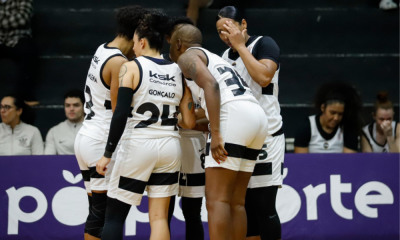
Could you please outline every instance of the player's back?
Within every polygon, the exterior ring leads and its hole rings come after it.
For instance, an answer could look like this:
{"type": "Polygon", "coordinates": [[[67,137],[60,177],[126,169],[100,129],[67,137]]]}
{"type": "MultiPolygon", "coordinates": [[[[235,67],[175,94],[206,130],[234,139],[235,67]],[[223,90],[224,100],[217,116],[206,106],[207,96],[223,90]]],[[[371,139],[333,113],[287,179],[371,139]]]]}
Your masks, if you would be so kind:
{"type": "Polygon", "coordinates": [[[158,138],[171,136],[174,137],[179,137],[179,133],[176,126],[177,122],[176,113],[184,93],[184,87],[182,74],[178,66],[172,62],[163,59],[159,59],[145,56],[141,56],[134,60],[138,66],[140,73],[140,81],[134,93],[133,102],[133,109],[125,130],[123,138],[158,138]]]}
{"type": "Polygon", "coordinates": [[[99,46],[92,59],[86,80],[85,91],[85,100],[84,109],[86,116],[82,127],[79,132],[79,133],[100,141],[107,141],[112,114],[110,91],[110,86],[107,85],[103,78],[102,72],[106,64],[112,57],[119,56],[125,57],[119,49],[110,47],[109,48],[106,43],[99,46]]]}
{"type": "MultiPolygon", "coordinates": [[[[210,72],[216,80],[218,82],[221,96],[221,106],[228,102],[241,100],[244,101],[250,101],[258,103],[247,84],[233,67],[219,56],[203,48],[197,47],[193,47],[186,50],[188,51],[191,49],[197,49],[203,51],[207,58],[207,66],[210,72]]],[[[203,89],[197,86],[195,82],[190,79],[187,79],[187,85],[191,90],[194,97],[201,103],[201,107],[206,111],[207,117],[208,114],[205,102],[204,93],[203,89]]]]}
{"type": "MultiPolygon", "coordinates": [[[[279,131],[282,127],[282,117],[280,114],[280,107],[278,99],[279,92],[279,88],[278,84],[280,69],[280,63],[277,63],[278,67],[269,85],[265,87],[261,87],[257,82],[253,80],[246,67],[242,59],[239,54],[235,55],[233,53],[230,59],[230,55],[231,48],[228,48],[221,57],[225,60],[237,71],[247,84],[252,91],[253,94],[260,104],[267,116],[269,120],[269,133],[273,134],[279,131]]],[[[262,38],[268,38],[276,44],[271,38],[267,37],[256,37],[254,36],[249,39],[249,41],[253,41],[248,45],[246,45],[248,50],[255,56],[255,52],[260,48],[258,44],[260,43],[262,38]]]]}

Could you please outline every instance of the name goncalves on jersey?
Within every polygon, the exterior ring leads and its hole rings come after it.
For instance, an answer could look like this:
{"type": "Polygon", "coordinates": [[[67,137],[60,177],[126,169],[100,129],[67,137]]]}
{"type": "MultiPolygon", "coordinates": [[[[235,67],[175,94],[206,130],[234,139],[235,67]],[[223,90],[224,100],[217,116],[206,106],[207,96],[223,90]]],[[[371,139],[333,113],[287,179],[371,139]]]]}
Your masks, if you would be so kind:
{"type": "Polygon", "coordinates": [[[161,91],[150,89],[149,92],[150,95],[159,96],[163,97],[164,98],[173,98],[175,97],[175,93],[173,93],[161,91]]]}
{"type": "Polygon", "coordinates": [[[163,75],[161,75],[157,73],[150,71],[149,72],[150,82],[154,83],[159,84],[170,86],[174,86],[175,87],[177,85],[173,82],[175,82],[175,76],[170,77],[170,75],[169,74],[163,75]],[[170,82],[171,80],[172,82],[170,82]]]}
{"type": "Polygon", "coordinates": [[[89,79],[97,83],[97,79],[96,78],[93,74],[89,73],[88,75],[89,79]]]}

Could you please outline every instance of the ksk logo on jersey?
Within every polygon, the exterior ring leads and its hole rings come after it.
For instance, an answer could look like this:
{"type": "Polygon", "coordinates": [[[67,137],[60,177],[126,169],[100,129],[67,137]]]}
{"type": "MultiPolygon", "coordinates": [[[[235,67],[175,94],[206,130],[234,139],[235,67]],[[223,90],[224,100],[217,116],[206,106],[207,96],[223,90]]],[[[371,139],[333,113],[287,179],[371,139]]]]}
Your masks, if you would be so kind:
{"type": "Polygon", "coordinates": [[[153,74],[151,70],[149,72],[150,78],[154,78],[153,77],[158,79],[160,80],[167,81],[171,81],[175,82],[175,76],[174,76],[170,78],[169,75],[170,74],[163,75],[159,75],[156,73],[153,74]]]}

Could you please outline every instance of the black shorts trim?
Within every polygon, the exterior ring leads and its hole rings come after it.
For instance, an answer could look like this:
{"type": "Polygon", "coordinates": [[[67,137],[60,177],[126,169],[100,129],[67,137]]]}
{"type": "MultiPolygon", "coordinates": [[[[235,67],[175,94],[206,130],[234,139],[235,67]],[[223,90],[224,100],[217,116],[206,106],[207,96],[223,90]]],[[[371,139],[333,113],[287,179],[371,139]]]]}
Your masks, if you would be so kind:
{"type": "Polygon", "coordinates": [[[252,176],[253,176],[272,175],[272,162],[269,162],[265,163],[257,163],[255,166],[252,176]]]}
{"type": "Polygon", "coordinates": [[[152,173],[147,183],[147,185],[170,185],[178,183],[179,172],[174,172],[176,173],[152,173]]]}
{"type": "Polygon", "coordinates": [[[82,173],[83,180],[87,182],[90,181],[90,170],[81,170],[81,175],[82,173]]]}
{"type": "Polygon", "coordinates": [[[181,173],[180,176],[179,181],[179,185],[184,186],[196,187],[197,186],[205,186],[205,173],[201,173],[185,174],[181,173]]]}
{"type": "Polygon", "coordinates": [[[273,95],[274,85],[274,83],[271,83],[267,86],[262,88],[262,95],[273,95]]]}
{"type": "Polygon", "coordinates": [[[283,127],[281,127],[278,131],[273,134],[272,133],[272,137],[274,137],[284,134],[283,127]]]}
{"type": "MultiPolygon", "coordinates": [[[[225,149],[228,153],[228,157],[242,158],[248,160],[257,160],[258,157],[261,150],[262,149],[253,149],[240,145],[226,142],[224,146],[225,149]]],[[[206,156],[210,156],[210,143],[206,143],[206,156]]]]}
{"type": "Polygon", "coordinates": [[[121,176],[120,177],[118,188],[122,189],[135,193],[139,194],[143,194],[147,184],[148,183],[140,180],[134,179],[133,179],[121,176]]]}
{"type": "Polygon", "coordinates": [[[105,176],[101,175],[98,173],[97,174],[96,167],[89,167],[90,174],[90,178],[105,178],[105,176]]]}

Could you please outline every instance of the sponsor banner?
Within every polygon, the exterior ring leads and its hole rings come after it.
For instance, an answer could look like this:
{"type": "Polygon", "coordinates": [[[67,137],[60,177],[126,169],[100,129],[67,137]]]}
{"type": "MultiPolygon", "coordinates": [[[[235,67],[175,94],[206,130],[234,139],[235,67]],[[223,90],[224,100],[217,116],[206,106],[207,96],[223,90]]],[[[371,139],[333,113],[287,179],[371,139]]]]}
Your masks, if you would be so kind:
{"type": "MultiPolygon", "coordinates": [[[[399,154],[393,154],[287,154],[285,158],[284,171],[284,186],[278,191],[277,206],[282,225],[282,239],[364,239],[399,239],[399,154]]],[[[84,224],[88,210],[87,196],[76,160],[74,156],[21,156],[17,157],[0,157],[1,166],[3,170],[0,183],[0,239],[83,239],[84,224]]],[[[131,208],[124,230],[125,239],[148,239],[150,232],[148,220],[147,197],[144,197],[141,206],[131,208]]],[[[184,220],[179,199],[177,198],[172,226],[172,239],[184,239],[184,220]]],[[[206,239],[208,240],[207,213],[203,202],[202,218],[204,222],[206,239]]]]}

